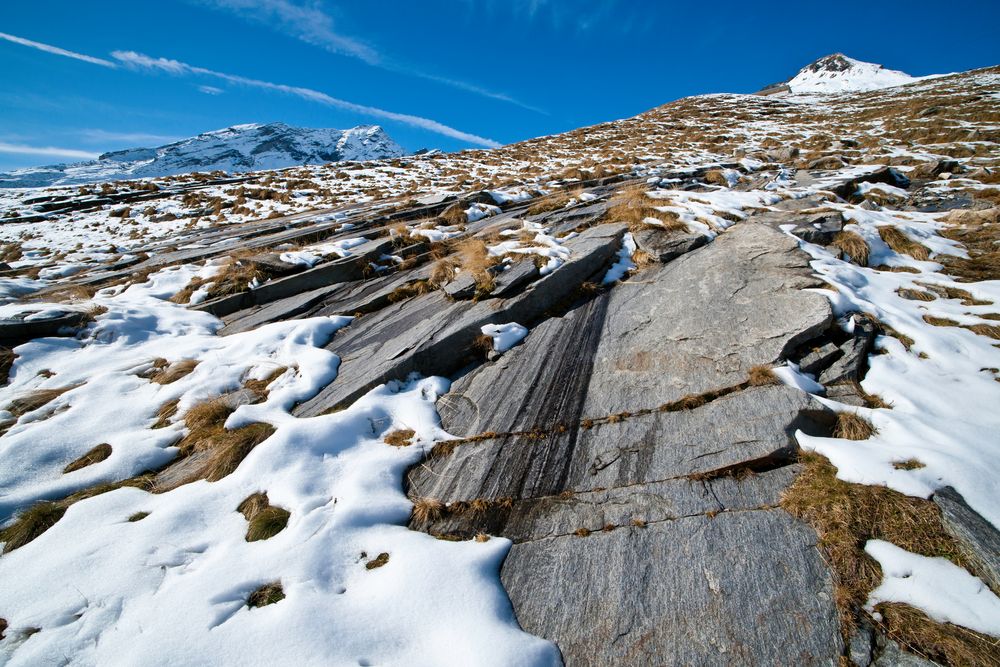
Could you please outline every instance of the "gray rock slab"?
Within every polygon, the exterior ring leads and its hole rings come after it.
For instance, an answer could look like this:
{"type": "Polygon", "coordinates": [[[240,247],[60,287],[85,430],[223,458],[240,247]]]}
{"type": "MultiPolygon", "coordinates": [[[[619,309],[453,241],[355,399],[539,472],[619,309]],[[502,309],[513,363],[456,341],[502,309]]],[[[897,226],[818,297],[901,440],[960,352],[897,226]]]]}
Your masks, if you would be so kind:
{"type": "Polygon", "coordinates": [[[977,574],[995,591],[1000,590],[1000,532],[988,521],[972,509],[955,489],[949,486],[936,491],[932,499],[940,509],[945,528],[958,540],[966,554],[972,559],[976,566],[977,574]]]}
{"type": "Polygon", "coordinates": [[[817,285],[808,266],[808,257],[798,249],[795,240],[765,225],[736,224],[710,244],[616,287],[611,293],[592,370],[594,378],[583,409],[588,414],[608,414],[679,399],[688,394],[698,394],[744,381],[751,366],[770,363],[787,356],[795,347],[826,329],[833,318],[827,298],[801,289],[817,285]]]}
{"type": "Polygon", "coordinates": [[[590,534],[586,537],[566,536],[514,544],[502,569],[500,578],[508,591],[519,623],[527,632],[556,641],[568,666],[622,665],[837,665],[842,649],[831,578],[816,547],[816,534],[779,509],[720,513],[712,519],[703,515],[590,534]]]}
{"type": "Polygon", "coordinates": [[[372,387],[392,379],[402,379],[415,370],[426,375],[451,374],[473,359],[475,339],[480,336],[482,325],[513,322],[532,327],[549,311],[575,292],[579,285],[609,264],[618,247],[625,228],[621,225],[605,225],[588,230],[567,243],[572,256],[562,267],[531,284],[529,288],[511,299],[490,299],[474,303],[466,301],[450,301],[439,291],[390,305],[340,331],[327,347],[342,358],[338,378],[312,399],[294,409],[297,416],[313,416],[333,407],[357,398],[372,387]]]}
{"type": "Polygon", "coordinates": [[[673,232],[664,230],[650,229],[645,229],[632,234],[638,248],[648,253],[658,261],[662,263],[666,263],[690,251],[707,244],[708,240],[706,236],[699,234],[673,232]]]}

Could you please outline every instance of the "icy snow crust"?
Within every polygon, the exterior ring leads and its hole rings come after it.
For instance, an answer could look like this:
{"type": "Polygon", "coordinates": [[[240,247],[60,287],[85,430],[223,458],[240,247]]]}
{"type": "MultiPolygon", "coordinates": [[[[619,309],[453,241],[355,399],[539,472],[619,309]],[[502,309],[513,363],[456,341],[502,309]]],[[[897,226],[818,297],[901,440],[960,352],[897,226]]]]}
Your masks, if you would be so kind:
{"type": "Polygon", "coordinates": [[[119,479],[172,459],[171,442],[184,431],[181,425],[150,431],[158,405],[180,396],[182,408],[221,391],[235,389],[245,376],[262,377],[280,365],[290,369],[273,382],[266,402],[243,406],[230,416],[227,427],[265,421],[277,429],[242,462],[236,472],[217,482],[195,482],[159,495],[127,487],[74,504],[55,526],[28,545],[0,557],[0,598],[13,624],[0,646],[0,655],[8,665],[55,664],[72,655],[73,664],[258,664],[555,665],[560,661],[555,647],[520,631],[497,575],[510,543],[502,538],[451,544],[404,527],[412,506],[402,491],[402,475],[435,440],[450,437],[440,429],[433,401],[449,387],[444,378],[415,378],[380,386],[341,413],[307,419],[293,418],[287,410],[335,378],[339,358],[319,347],[351,318],[319,318],[281,323],[224,339],[211,334],[222,324],[213,317],[164,301],[191,278],[191,269],[168,269],[121,293],[96,299],[108,308],[84,340],[40,339],[19,348],[12,385],[1,390],[6,398],[38,385],[34,372],[44,366],[56,373],[58,384],[86,382],[41,410],[66,409],[44,421],[23,420],[2,440],[3,513],[107,479],[119,479]],[[250,543],[244,539],[248,523],[235,507],[250,494],[261,492],[292,514],[287,527],[272,539],[250,543]],[[193,374],[163,387],[134,377],[151,356],[201,359],[193,374]],[[68,475],[59,474],[64,463],[96,444],[97,433],[114,447],[112,458],[68,475]],[[279,604],[252,609],[245,602],[252,590],[279,580],[286,596],[279,604]],[[387,446],[381,437],[395,429],[413,429],[417,443],[405,448],[387,446]],[[390,555],[385,566],[369,570],[364,565],[382,552],[390,555]],[[150,514],[138,522],[127,519],[139,511],[150,514]]]}

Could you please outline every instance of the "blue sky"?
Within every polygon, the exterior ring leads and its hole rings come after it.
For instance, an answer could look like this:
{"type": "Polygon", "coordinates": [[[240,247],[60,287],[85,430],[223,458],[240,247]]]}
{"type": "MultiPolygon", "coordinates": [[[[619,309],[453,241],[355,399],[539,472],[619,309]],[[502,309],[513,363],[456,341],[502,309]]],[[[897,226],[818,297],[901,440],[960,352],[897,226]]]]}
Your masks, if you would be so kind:
{"type": "Polygon", "coordinates": [[[0,14],[0,169],[75,160],[112,149],[153,145],[238,123],[279,121],[311,128],[380,124],[405,148],[437,147],[447,150],[507,143],[631,115],[687,95],[716,92],[750,92],[793,75],[803,64],[836,51],[918,76],[1000,64],[1000,1],[909,3],[712,2],[706,3],[627,0],[433,0],[337,2],[333,0],[124,0],[3,2],[0,14]]]}

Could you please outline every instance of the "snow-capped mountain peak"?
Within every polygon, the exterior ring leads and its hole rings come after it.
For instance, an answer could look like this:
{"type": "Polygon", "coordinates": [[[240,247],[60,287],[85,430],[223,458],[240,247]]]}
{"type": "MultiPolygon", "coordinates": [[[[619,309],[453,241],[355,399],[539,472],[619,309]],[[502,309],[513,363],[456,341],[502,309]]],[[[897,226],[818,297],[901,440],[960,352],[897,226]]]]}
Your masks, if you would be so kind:
{"type": "Polygon", "coordinates": [[[33,187],[82,183],[109,180],[164,176],[199,171],[243,172],[342,161],[359,161],[397,157],[406,153],[380,126],[360,126],[344,130],[328,128],[299,128],[276,122],[264,124],[242,124],[208,132],[156,148],[133,148],[105,153],[96,160],[78,163],[20,169],[0,175],[0,187],[33,187]]]}
{"type": "Polygon", "coordinates": [[[918,79],[900,71],[886,69],[881,65],[856,60],[838,52],[821,58],[801,69],[798,74],[785,83],[792,93],[827,93],[850,92],[873,90],[907,84],[918,79]]]}

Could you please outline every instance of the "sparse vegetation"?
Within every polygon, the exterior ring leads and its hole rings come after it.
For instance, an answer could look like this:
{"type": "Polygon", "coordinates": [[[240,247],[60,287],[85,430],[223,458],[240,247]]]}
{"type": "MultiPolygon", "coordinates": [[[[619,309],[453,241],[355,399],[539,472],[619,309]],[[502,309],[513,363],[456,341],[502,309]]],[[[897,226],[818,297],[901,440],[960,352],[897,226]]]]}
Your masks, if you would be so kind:
{"type": "Polygon", "coordinates": [[[279,580],[264,585],[252,592],[247,600],[247,606],[251,608],[258,608],[277,603],[285,598],[285,596],[282,585],[279,580]]]}
{"type": "Polygon", "coordinates": [[[852,412],[839,412],[833,432],[833,437],[851,440],[866,440],[877,433],[877,429],[866,419],[852,412]]]}
{"type": "Polygon", "coordinates": [[[870,249],[866,241],[859,234],[849,231],[842,231],[837,233],[833,240],[832,245],[838,248],[854,262],[861,266],[867,266],[870,252],[870,249]]]}
{"type": "Polygon", "coordinates": [[[412,444],[412,439],[415,435],[415,431],[411,429],[399,429],[387,434],[384,438],[385,443],[395,447],[405,447],[412,444]]]}
{"type": "Polygon", "coordinates": [[[111,456],[112,452],[111,444],[103,443],[96,446],[66,466],[63,471],[64,474],[73,472],[105,460],[111,456]]]}
{"type": "Polygon", "coordinates": [[[764,386],[781,384],[780,381],[770,366],[762,365],[757,365],[750,368],[748,374],[748,381],[751,386],[764,386]]]}

